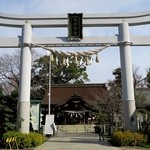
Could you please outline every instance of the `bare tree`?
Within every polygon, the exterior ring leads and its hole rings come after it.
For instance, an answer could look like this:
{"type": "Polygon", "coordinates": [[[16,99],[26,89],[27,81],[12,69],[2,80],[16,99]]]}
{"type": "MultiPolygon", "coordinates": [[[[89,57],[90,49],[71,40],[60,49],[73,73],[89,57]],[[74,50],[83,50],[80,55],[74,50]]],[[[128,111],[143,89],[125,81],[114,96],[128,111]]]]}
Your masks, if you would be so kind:
{"type": "Polygon", "coordinates": [[[139,88],[146,88],[146,78],[144,77],[143,79],[143,77],[139,72],[139,67],[137,67],[133,66],[133,79],[134,85],[134,89],[139,88]]]}
{"type": "MultiPolygon", "coordinates": [[[[20,52],[22,51],[18,50],[17,50],[13,53],[9,54],[5,54],[1,56],[0,57],[0,82],[3,87],[4,91],[8,94],[12,91],[16,89],[18,89],[19,85],[20,71],[20,57],[21,53],[20,52]]],[[[39,55],[34,51],[32,51],[32,63],[34,63],[34,61],[39,55]]]]}
{"type": "MultiPolygon", "coordinates": [[[[107,114],[111,125],[114,125],[116,121],[120,124],[117,125],[120,126],[122,125],[122,99],[122,94],[121,90],[122,86],[121,81],[121,68],[116,68],[115,70],[114,68],[113,74],[115,77],[115,79],[114,80],[110,80],[108,81],[107,90],[104,90],[102,91],[98,89],[89,90],[89,94],[90,92],[93,98],[94,96],[94,99],[92,99],[92,105],[100,112],[98,113],[103,113],[107,114]],[[118,122],[118,117],[119,119],[120,122],[118,122]]],[[[134,66],[133,71],[133,80],[134,84],[135,92],[136,105],[139,106],[145,101],[147,93],[145,90],[140,90],[143,89],[146,85],[145,78],[141,77],[143,76],[139,74],[139,68],[137,67],[135,68],[134,66]]]]}
{"type": "Polygon", "coordinates": [[[133,78],[134,86],[135,96],[136,104],[137,108],[145,106],[144,105],[145,100],[146,102],[146,98],[148,94],[148,91],[146,85],[147,87],[146,83],[147,85],[146,81],[146,77],[143,77],[139,72],[139,67],[137,67],[133,66],[133,78]]]}
{"type": "Polygon", "coordinates": [[[148,68],[147,71],[146,80],[147,88],[150,88],[150,68],[148,68]]]}
{"type": "Polygon", "coordinates": [[[0,75],[0,79],[1,83],[5,89],[6,92],[6,88],[8,91],[11,91],[11,89],[17,89],[19,85],[19,79],[20,71],[19,73],[20,67],[20,54],[16,53],[12,53],[14,54],[4,54],[4,55],[0,57],[0,71],[1,69],[0,75]]]}
{"type": "MultiPolygon", "coordinates": [[[[109,83],[107,87],[103,88],[94,88],[89,90],[90,95],[91,93],[91,98],[87,98],[91,103],[96,110],[97,110],[99,118],[98,119],[99,123],[104,123],[109,122],[111,126],[114,126],[114,117],[115,115],[119,117],[121,117],[121,98],[120,87],[117,87],[114,81],[109,81],[109,83]],[[104,117],[105,115],[105,119],[104,117]]],[[[120,124],[121,126],[122,122],[123,121],[119,120],[121,122],[120,124]]],[[[117,126],[118,128],[118,125],[117,126]]]]}

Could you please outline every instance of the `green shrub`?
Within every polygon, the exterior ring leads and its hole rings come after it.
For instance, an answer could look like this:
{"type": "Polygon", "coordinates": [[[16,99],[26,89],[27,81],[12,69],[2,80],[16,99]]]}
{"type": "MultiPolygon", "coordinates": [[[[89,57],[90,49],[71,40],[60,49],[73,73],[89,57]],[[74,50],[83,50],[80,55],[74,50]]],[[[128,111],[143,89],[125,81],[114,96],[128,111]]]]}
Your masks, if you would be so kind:
{"type": "Polygon", "coordinates": [[[30,134],[26,134],[20,133],[22,134],[18,134],[17,141],[19,148],[27,148],[31,147],[31,139],[29,135],[30,134]]]}
{"type": "Polygon", "coordinates": [[[45,141],[45,137],[43,135],[33,132],[32,131],[29,135],[32,140],[31,145],[33,146],[31,147],[36,147],[40,145],[45,141]]]}
{"type": "Polygon", "coordinates": [[[141,131],[146,134],[147,134],[148,138],[148,143],[150,143],[150,122],[146,124],[144,130],[141,131]]]}
{"type": "Polygon", "coordinates": [[[150,129],[148,129],[146,133],[148,136],[148,141],[150,144],[150,129]]]}
{"type": "MultiPolygon", "coordinates": [[[[8,131],[10,132],[5,132],[7,133],[3,134],[2,139],[2,144],[5,148],[6,146],[6,139],[9,138],[16,137],[17,139],[17,141],[18,147],[22,149],[23,148],[37,147],[38,146],[44,142],[45,140],[44,136],[40,134],[32,132],[32,133],[27,134],[13,131],[8,131]]],[[[13,148],[17,148],[16,147],[15,143],[13,148]]]]}
{"type": "Polygon", "coordinates": [[[143,134],[137,132],[133,133],[129,131],[123,131],[125,132],[121,131],[116,131],[112,134],[111,139],[111,141],[113,145],[118,146],[140,146],[145,143],[147,142],[147,136],[146,136],[143,134]]]}

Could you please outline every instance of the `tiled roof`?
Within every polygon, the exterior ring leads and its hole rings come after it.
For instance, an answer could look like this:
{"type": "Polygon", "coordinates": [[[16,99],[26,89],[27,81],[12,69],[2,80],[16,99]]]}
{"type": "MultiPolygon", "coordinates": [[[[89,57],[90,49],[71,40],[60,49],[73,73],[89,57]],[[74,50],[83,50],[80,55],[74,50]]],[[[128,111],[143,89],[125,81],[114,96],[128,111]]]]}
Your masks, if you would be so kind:
{"type": "MultiPolygon", "coordinates": [[[[103,94],[104,90],[106,93],[107,89],[105,85],[106,84],[67,84],[63,85],[61,84],[59,85],[52,85],[51,88],[51,104],[57,105],[62,104],[66,102],[76,93],[82,97],[85,102],[90,101],[94,98],[92,93],[97,92],[101,92],[103,94]]],[[[49,92],[48,88],[45,93],[45,95],[43,99],[43,104],[48,104],[48,90],[49,92]]]]}

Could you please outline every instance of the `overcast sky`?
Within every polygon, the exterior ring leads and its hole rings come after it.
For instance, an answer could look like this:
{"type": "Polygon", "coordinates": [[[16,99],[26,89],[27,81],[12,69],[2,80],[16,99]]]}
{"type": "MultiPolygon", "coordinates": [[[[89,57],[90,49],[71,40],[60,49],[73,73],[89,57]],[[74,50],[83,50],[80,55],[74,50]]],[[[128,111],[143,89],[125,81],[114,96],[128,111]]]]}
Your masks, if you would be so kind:
{"type": "MultiPolygon", "coordinates": [[[[56,14],[61,14],[74,13],[93,14],[98,14],[117,13],[119,14],[124,13],[128,13],[146,11],[150,11],[150,0],[93,0],[0,0],[0,12],[4,13],[17,14],[51,14],[49,15],[56,14]]],[[[110,47],[101,52],[100,57],[100,63],[96,64],[94,61],[91,66],[87,68],[88,73],[91,83],[103,83],[110,79],[114,79],[112,72],[115,68],[120,67],[120,63],[119,48],[115,47],[114,49],[110,47]]],[[[142,74],[144,78],[147,68],[150,68],[150,47],[132,47],[132,62],[134,66],[139,67],[139,74],[142,74]]],[[[94,36],[113,35],[118,34],[118,30],[115,28],[94,28],[90,29],[83,29],[83,36],[94,36]]],[[[39,30],[33,30],[33,36],[66,36],[66,29],[54,30],[46,30],[43,29],[39,30]]],[[[21,30],[16,29],[12,28],[0,27],[0,37],[15,37],[21,34],[21,30]]],[[[150,35],[150,25],[143,26],[135,27],[130,28],[131,35],[150,35]]],[[[16,50],[8,49],[0,49],[0,55],[3,55],[5,53],[9,53],[16,50]]],[[[45,51],[39,50],[43,53],[45,51]]],[[[65,48],[61,48],[62,50],[65,48]]],[[[82,48],[79,49],[82,50],[82,48]]]]}

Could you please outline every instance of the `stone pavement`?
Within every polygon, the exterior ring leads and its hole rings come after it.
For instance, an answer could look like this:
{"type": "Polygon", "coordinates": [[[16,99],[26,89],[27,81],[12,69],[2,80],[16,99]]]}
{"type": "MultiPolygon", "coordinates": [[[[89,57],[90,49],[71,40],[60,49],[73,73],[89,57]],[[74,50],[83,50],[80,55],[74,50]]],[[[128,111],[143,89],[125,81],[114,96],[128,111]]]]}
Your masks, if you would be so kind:
{"type": "MultiPolygon", "coordinates": [[[[55,136],[48,139],[45,143],[34,149],[35,150],[127,150],[128,148],[113,147],[109,142],[105,141],[99,141],[98,136],[97,134],[90,133],[78,134],[80,133],[72,134],[65,133],[60,135],[55,135],[55,136]]],[[[129,150],[137,150],[133,148],[129,150]]]]}

